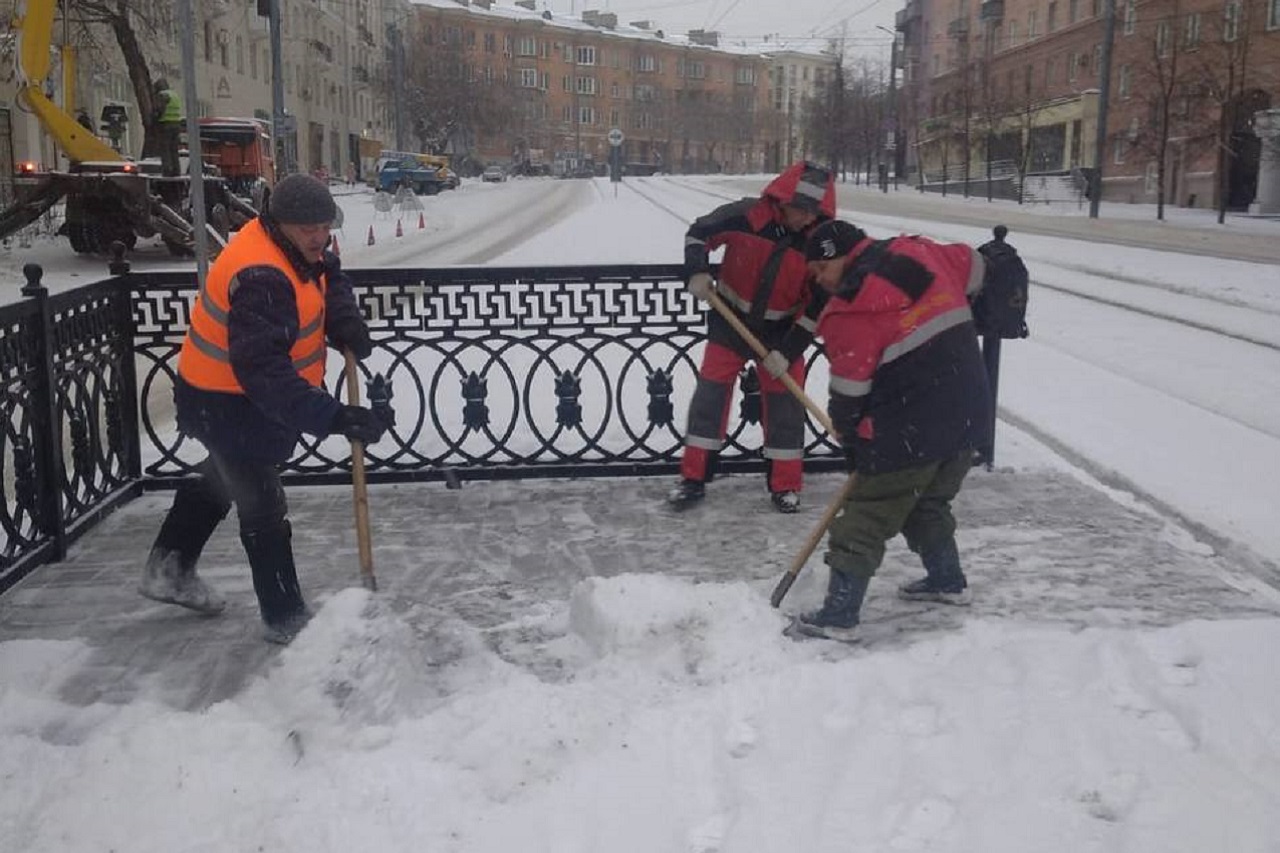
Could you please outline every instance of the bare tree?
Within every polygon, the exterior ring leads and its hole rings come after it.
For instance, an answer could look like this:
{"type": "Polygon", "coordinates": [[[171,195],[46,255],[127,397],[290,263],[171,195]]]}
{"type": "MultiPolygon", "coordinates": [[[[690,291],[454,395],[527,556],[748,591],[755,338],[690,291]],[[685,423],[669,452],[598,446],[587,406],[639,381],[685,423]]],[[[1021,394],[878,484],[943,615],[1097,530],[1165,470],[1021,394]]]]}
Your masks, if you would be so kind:
{"type": "Polygon", "coordinates": [[[1219,224],[1224,222],[1227,209],[1247,187],[1234,188],[1232,179],[1237,163],[1251,152],[1244,150],[1257,142],[1249,130],[1253,113],[1267,105],[1266,90],[1274,90],[1280,80],[1264,78],[1262,70],[1253,60],[1252,50],[1256,24],[1266,20],[1266,10],[1259,1],[1236,0],[1225,5],[1221,17],[1213,16],[1205,32],[1203,48],[1195,55],[1195,85],[1187,95],[1193,114],[1200,115],[1205,112],[1197,108],[1204,102],[1215,106],[1216,122],[1205,131],[1212,136],[1217,155],[1215,201],[1219,224]]]}
{"type": "Polygon", "coordinates": [[[157,36],[171,25],[172,5],[167,3],[138,2],[134,0],[68,0],[63,7],[69,23],[75,30],[74,40],[85,55],[104,54],[112,48],[100,35],[108,33],[122,57],[139,110],[144,132],[143,157],[155,152],[157,127],[155,108],[156,103],[152,70],[147,58],[148,53],[154,55],[158,46],[157,36]]]}
{"type": "Polygon", "coordinates": [[[503,79],[501,69],[495,70],[492,65],[479,66],[473,62],[475,52],[464,49],[461,30],[445,30],[445,35],[428,42],[424,34],[412,40],[405,61],[405,79],[401,81],[382,80],[382,86],[387,92],[393,84],[403,87],[408,124],[424,153],[443,154],[452,146],[455,150],[470,151],[479,135],[493,134],[520,120],[521,105],[511,81],[503,79]]]}
{"type": "Polygon", "coordinates": [[[1117,134],[1124,137],[1120,143],[1146,154],[1154,162],[1156,175],[1157,218],[1163,220],[1167,199],[1168,175],[1171,141],[1176,135],[1185,150],[1190,150],[1197,140],[1197,122],[1185,93],[1194,91],[1198,77],[1186,54],[1199,43],[1198,13],[1184,14],[1180,0],[1161,0],[1149,7],[1148,14],[1154,17],[1154,23],[1136,43],[1137,54],[1134,65],[1134,105],[1147,116],[1131,115],[1129,128],[1117,128],[1117,134]]]}

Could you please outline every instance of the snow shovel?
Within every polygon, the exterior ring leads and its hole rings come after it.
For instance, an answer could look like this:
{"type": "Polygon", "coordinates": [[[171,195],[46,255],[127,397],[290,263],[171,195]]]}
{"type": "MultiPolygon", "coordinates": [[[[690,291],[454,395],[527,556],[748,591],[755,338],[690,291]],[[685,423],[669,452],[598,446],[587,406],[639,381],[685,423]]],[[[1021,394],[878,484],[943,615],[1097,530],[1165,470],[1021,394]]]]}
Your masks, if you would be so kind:
{"type": "MultiPolygon", "coordinates": [[[[377,584],[373,564],[365,467],[364,448],[362,443],[351,439],[353,494],[362,586],[371,591],[377,591],[377,584]]],[[[348,404],[360,406],[360,394],[356,359],[350,348],[344,350],[348,404]]]]}
{"type": "MultiPolygon", "coordinates": [[[[747,327],[713,289],[708,295],[708,302],[748,344],[761,360],[767,358],[769,351],[747,327]]],[[[788,373],[783,373],[778,379],[804,406],[814,417],[827,434],[835,438],[837,434],[827,414],[810,398],[799,384],[788,373]]]]}
{"type": "Polygon", "coordinates": [[[822,516],[788,569],[779,581],[771,595],[770,602],[773,607],[777,608],[793,584],[799,573],[813,552],[855,487],[857,476],[855,472],[850,474],[840,491],[826,508],[822,516]]]}

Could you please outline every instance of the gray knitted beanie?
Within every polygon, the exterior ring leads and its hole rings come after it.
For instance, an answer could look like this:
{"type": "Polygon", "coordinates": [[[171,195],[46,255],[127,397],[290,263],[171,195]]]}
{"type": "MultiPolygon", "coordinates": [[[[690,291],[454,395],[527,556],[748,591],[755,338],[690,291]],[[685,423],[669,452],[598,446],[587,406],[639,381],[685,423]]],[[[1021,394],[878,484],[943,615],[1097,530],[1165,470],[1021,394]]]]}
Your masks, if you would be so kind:
{"type": "Polygon", "coordinates": [[[278,223],[310,225],[332,223],[337,217],[337,207],[327,187],[317,179],[309,175],[297,173],[288,176],[276,184],[269,197],[268,212],[278,223]]]}

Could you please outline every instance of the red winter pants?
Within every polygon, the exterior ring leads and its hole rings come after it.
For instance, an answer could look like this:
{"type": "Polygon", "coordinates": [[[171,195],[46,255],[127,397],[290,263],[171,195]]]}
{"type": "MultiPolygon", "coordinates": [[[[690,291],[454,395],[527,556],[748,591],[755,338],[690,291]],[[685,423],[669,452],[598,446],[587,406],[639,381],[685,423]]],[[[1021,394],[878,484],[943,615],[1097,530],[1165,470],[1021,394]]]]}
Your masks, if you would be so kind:
{"type": "MultiPolygon", "coordinates": [[[[748,359],[729,348],[707,341],[695,391],[690,405],[681,474],[686,479],[704,482],[711,454],[720,451],[724,443],[729,412],[737,377],[748,359]]],[[[770,462],[768,485],[770,491],[801,491],[803,479],[804,408],[778,379],[759,369],[764,437],[764,455],[770,462]]],[[[805,380],[805,361],[801,358],[791,363],[788,373],[802,388],[805,380]]]]}

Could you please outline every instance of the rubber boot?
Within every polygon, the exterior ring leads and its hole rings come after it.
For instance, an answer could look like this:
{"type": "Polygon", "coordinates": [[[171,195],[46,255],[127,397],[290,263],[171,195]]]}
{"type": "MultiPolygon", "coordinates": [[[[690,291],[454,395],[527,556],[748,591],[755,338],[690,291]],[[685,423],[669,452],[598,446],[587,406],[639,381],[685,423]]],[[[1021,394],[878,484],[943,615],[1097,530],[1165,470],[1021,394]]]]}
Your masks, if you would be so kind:
{"type": "Polygon", "coordinates": [[[302,629],[312,616],[303,599],[297,577],[291,542],[291,526],[285,521],[270,527],[242,532],[241,539],[250,563],[254,588],[258,599],[261,616],[265,626],[264,640],[287,645],[302,629]]]}
{"type": "Polygon", "coordinates": [[[972,600],[961,565],[955,539],[949,539],[945,544],[920,555],[926,571],[926,577],[899,586],[898,596],[904,600],[925,601],[955,605],[968,605],[972,600]]]}
{"type": "Polygon", "coordinates": [[[141,595],[152,600],[179,605],[206,615],[217,615],[225,609],[226,599],[216,590],[204,583],[195,569],[208,539],[229,511],[229,505],[212,495],[202,481],[192,481],[179,487],[172,506],[163,523],[148,557],[138,590],[141,595]]]}
{"type": "Polygon", "coordinates": [[[830,573],[827,593],[822,608],[800,616],[795,627],[802,633],[811,636],[817,636],[846,642],[854,639],[862,605],[869,585],[870,577],[852,574],[832,569],[830,573]]]}

